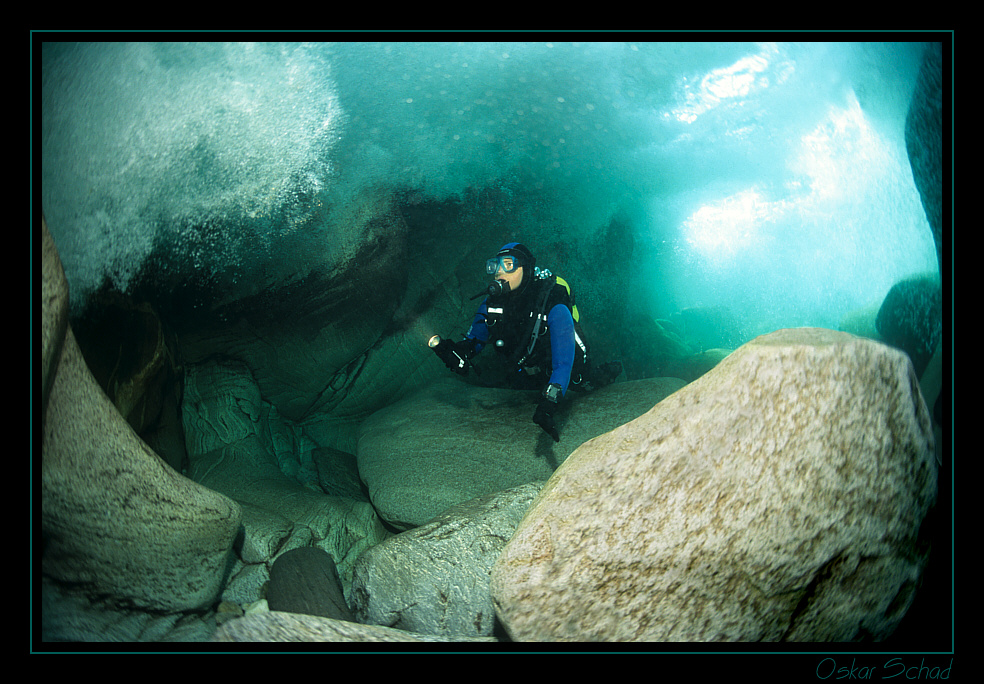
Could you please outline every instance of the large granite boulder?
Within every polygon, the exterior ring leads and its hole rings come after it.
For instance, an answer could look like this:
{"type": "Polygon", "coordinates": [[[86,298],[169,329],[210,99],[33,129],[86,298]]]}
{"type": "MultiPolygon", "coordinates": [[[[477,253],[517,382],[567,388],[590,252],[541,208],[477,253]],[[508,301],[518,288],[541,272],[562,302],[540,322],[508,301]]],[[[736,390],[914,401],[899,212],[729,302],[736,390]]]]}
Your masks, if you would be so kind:
{"type": "Polygon", "coordinates": [[[499,618],[514,641],[840,641],[887,638],[912,603],[929,551],[919,529],[935,500],[937,476],[931,422],[908,357],[883,344],[832,331],[797,328],[762,336],[742,346],[700,379],[668,397],[643,416],[580,446],[551,477],[493,567],[491,590],[499,618]]]}
{"type": "Polygon", "coordinates": [[[555,415],[561,438],[557,443],[531,420],[538,392],[476,387],[450,377],[377,412],[362,423],[357,452],[359,471],[379,516],[398,529],[407,529],[426,523],[451,506],[475,498],[532,482],[545,480],[583,442],[637,417],[686,383],[676,378],[653,378],[610,385],[588,394],[571,393],[555,415]]]}
{"type": "Polygon", "coordinates": [[[396,628],[416,633],[446,636],[471,637],[492,636],[495,628],[495,613],[489,588],[491,567],[542,486],[541,482],[528,484],[473,500],[449,509],[428,523],[390,538],[362,554],[355,565],[352,593],[352,606],[358,622],[396,628]]]}
{"type": "Polygon", "coordinates": [[[318,547],[330,555],[347,596],[354,561],[363,550],[382,541],[389,535],[368,501],[341,496],[329,496],[317,487],[317,473],[307,473],[292,455],[318,447],[306,438],[304,432],[281,417],[275,408],[263,399],[249,369],[239,361],[217,358],[207,363],[186,366],[182,413],[190,463],[188,477],[235,500],[242,507],[243,535],[236,549],[235,564],[222,598],[243,605],[259,600],[262,586],[270,577],[270,569],[280,555],[300,547],[318,547]]]}
{"type": "Polygon", "coordinates": [[[43,225],[43,354],[58,354],[57,365],[44,358],[42,383],[47,389],[41,448],[41,540],[42,638],[49,641],[205,639],[215,627],[208,615],[220,592],[240,524],[240,508],[233,501],[182,476],[161,460],[134,432],[91,375],[62,311],[68,292],[62,279],[48,280],[62,271],[49,261],[58,256],[43,225]]]}

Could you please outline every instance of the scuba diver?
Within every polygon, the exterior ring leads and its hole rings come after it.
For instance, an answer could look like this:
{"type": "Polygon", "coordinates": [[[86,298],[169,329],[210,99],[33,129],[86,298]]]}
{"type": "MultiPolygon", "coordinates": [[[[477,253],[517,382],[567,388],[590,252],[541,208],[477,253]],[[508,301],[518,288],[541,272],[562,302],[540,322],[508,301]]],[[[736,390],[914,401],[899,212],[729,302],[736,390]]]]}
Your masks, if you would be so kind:
{"type": "Polygon", "coordinates": [[[558,442],[559,434],[553,418],[556,407],[569,390],[589,391],[611,383],[622,371],[621,363],[616,361],[592,368],[579,323],[579,316],[570,287],[565,280],[535,266],[535,259],[531,251],[521,243],[512,242],[503,246],[495,256],[487,261],[487,273],[496,279],[472,300],[487,294],[477,311],[469,330],[460,342],[451,342],[434,335],[429,344],[450,370],[466,376],[472,358],[491,343],[507,365],[513,389],[542,389],[533,418],[534,422],[558,442]]]}

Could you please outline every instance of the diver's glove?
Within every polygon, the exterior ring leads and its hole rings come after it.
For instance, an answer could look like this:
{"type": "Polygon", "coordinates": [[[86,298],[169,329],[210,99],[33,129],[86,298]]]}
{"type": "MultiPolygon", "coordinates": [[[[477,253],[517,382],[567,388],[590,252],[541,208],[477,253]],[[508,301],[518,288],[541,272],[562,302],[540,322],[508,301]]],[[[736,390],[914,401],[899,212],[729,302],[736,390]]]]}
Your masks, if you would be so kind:
{"type": "Polygon", "coordinates": [[[555,442],[559,442],[559,433],[553,418],[553,414],[559,400],[561,393],[561,386],[554,384],[550,384],[543,392],[538,402],[536,410],[533,416],[533,421],[552,437],[555,442]]]}
{"type": "Polygon", "coordinates": [[[465,339],[455,343],[443,338],[440,343],[434,348],[435,353],[437,354],[449,369],[461,375],[467,375],[470,364],[469,360],[475,353],[475,347],[474,340],[465,339]]]}

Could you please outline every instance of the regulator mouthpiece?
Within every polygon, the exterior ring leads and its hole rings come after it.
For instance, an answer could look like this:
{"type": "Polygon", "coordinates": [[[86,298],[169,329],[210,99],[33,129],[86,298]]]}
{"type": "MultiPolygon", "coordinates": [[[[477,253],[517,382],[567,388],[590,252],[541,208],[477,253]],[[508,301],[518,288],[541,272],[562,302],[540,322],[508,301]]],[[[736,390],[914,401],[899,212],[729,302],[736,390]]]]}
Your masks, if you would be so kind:
{"type": "Polygon", "coordinates": [[[493,295],[504,294],[510,291],[510,284],[506,280],[498,279],[490,284],[487,289],[489,295],[493,295]]]}
{"type": "Polygon", "coordinates": [[[484,295],[493,296],[506,293],[510,291],[510,286],[508,282],[500,279],[494,281],[484,290],[471,297],[471,301],[484,295]]]}

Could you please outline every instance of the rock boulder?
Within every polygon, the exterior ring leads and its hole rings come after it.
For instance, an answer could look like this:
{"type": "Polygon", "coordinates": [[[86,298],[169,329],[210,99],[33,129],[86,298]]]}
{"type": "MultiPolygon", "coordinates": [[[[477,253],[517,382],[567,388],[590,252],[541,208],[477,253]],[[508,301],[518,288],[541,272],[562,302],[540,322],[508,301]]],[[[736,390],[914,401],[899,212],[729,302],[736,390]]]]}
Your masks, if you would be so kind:
{"type": "Polygon", "coordinates": [[[48,399],[68,328],[69,292],[66,278],[59,255],[44,218],[42,216],[41,246],[42,258],[42,286],[41,293],[42,305],[41,350],[42,390],[42,420],[47,408],[48,399]]]}
{"type": "Polygon", "coordinates": [[[205,638],[214,627],[202,619],[220,592],[240,523],[240,508],[233,501],[186,478],[172,469],[136,435],[90,374],[71,330],[59,310],[67,299],[67,286],[47,278],[62,271],[49,261],[58,257],[44,226],[44,354],[58,352],[57,364],[45,364],[43,384],[49,386],[41,446],[41,542],[42,632],[45,640],[97,641],[104,640],[138,641],[174,638],[175,630],[185,638],[205,638]],[[63,328],[64,340],[55,340],[63,328]]]}
{"type": "Polygon", "coordinates": [[[686,383],[676,378],[653,378],[610,385],[589,394],[570,393],[555,416],[561,437],[557,443],[532,421],[537,392],[475,387],[454,378],[439,382],[372,415],[361,424],[357,456],[360,475],[367,486],[372,503],[382,518],[401,530],[424,524],[453,505],[531,482],[546,480],[568,455],[583,442],[638,417],[686,383]]]}
{"type": "Polygon", "coordinates": [[[344,598],[341,585],[334,562],[326,551],[315,547],[301,547],[289,551],[279,556],[272,566],[266,597],[270,610],[319,616],[349,621],[353,618],[344,598]]]}
{"type": "Polygon", "coordinates": [[[396,628],[416,633],[454,637],[493,636],[495,617],[489,586],[490,573],[493,564],[530,504],[542,487],[543,482],[528,484],[473,500],[451,508],[428,523],[390,538],[362,554],[355,565],[352,593],[352,606],[359,622],[396,628]]]}
{"type": "Polygon", "coordinates": [[[495,643],[494,638],[473,638],[451,639],[426,635],[420,635],[380,626],[361,624],[321,617],[273,611],[266,611],[231,620],[224,624],[210,640],[215,643],[254,642],[271,643],[324,643],[328,642],[361,643],[474,641],[495,643]]]}
{"type": "Polygon", "coordinates": [[[913,363],[917,376],[922,376],[942,339],[942,288],[936,277],[910,277],[897,283],[890,289],[877,313],[876,326],[882,340],[908,354],[913,363]]]}
{"type": "Polygon", "coordinates": [[[943,82],[944,64],[943,47],[941,43],[930,43],[926,50],[916,85],[913,92],[905,124],[905,141],[914,181],[919,191],[926,216],[932,230],[938,258],[939,273],[943,273],[943,164],[944,149],[943,128],[943,82]]]}
{"type": "Polygon", "coordinates": [[[666,398],[643,416],[580,446],[547,482],[493,568],[491,589],[499,617],[514,641],[840,641],[887,638],[912,603],[929,551],[919,529],[937,494],[931,421],[908,357],[886,345],[827,330],[797,328],[762,336],[739,348],[703,377],[666,398]]]}
{"type": "Polygon", "coordinates": [[[222,599],[244,604],[258,600],[260,587],[269,577],[271,566],[281,554],[300,547],[316,547],[330,554],[347,594],[353,563],[361,552],[389,536],[369,502],[325,493],[314,482],[308,486],[283,472],[295,461],[278,462],[278,454],[291,450],[284,447],[305,441],[304,433],[291,432],[278,411],[263,399],[249,369],[239,361],[215,359],[207,363],[186,366],[182,413],[190,464],[188,477],[235,500],[243,509],[243,536],[237,548],[236,562],[222,599]]]}

